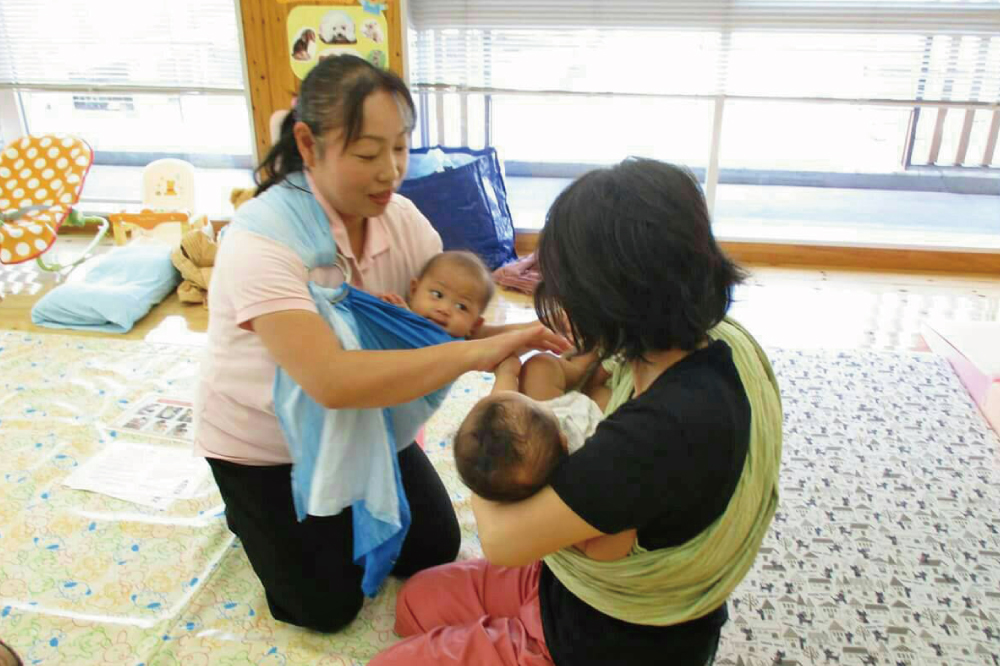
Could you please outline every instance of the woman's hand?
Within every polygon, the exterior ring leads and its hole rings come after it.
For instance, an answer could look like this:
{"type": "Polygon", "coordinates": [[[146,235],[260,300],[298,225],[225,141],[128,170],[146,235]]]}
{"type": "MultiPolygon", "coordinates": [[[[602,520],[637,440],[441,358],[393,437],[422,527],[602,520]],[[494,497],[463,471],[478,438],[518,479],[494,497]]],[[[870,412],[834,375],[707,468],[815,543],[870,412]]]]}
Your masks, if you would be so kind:
{"type": "Polygon", "coordinates": [[[485,338],[471,341],[465,344],[475,345],[474,369],[485,371],[492,371],[503,361],[511,356],[517,356],[521,350],[531,350],[552,351],[564,349],[565,340],[539,323],[512,330],[485,338]]]}
{"type": "MultiPolygon", "coordinates": [[[[571,343],[564,337],[558,333],[543,327],[544,332],[539,340],[538,346],[525,347],[517,351],[519,356],[535,349],[552,352],[558,355],[573,348],[571,343]]],[[[510,324],[498,326],[494,325],[482,325],[474,335],[473,339],[480,340],[526,329],[531,329],[541,326],[538,321],[521,324],[510,324]]]]}
{"type": "Polygon", "coordinates": [[[560,355],[573,349],[572,344],[562,335],[546,327],[542,326],[543,330],[539,344],[542,346],[525,347],[518,350],[518,357],[533,350],[548,351],[560,355]]]}

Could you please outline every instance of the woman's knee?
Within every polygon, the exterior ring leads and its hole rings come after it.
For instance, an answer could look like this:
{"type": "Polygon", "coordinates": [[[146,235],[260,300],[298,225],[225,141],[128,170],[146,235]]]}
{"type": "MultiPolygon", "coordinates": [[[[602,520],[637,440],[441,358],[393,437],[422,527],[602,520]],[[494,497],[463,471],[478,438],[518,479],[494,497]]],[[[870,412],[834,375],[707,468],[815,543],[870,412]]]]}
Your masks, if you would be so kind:
{"type": "Polygon", "coordinates": [[[325,621],[321,620],[322,626],[316,630],[323,632],[328,633],[336,632],[344,628],[352,622],[360,612],[363,605],[363,595],[359,590],[356,595],[345,595],[330,605],[330,611],[327,615],[325,621]]]}
{"type": "Polygon", "coordinates": [[[420,633],[418,625],[413,611],[410,602],[411,595],[409,591],[411,584],[415,582],[420,575],[418,574],[406,582],[397,594],[395,618],[394,631],[397,635],[404,638],[415,634],[420,633]]]}
{"type": "Polygon", "coordinates": [[[402,586],[397,595],[396,604],[396,617],[394,630],[397,635],[403,638],[426,632],[430,627],[423,627],[414,608],[422,604],[426,604],[434,598],[435,592],[439,584],[434,579],[434,573],[428,569],[414,575],[402,586]]]}
{"type": "Polygon", "coordinates": [[[299,590],[300,597],[284,602],[275,600],[269,593],[267,599],[273,617],[279,621],[323,633],[335,633],[349,625],[357,616],[363,605],[363,595],[359,585],[357,589],[351,592],[343,590],[323,594],[318,591],[299,590]]]}

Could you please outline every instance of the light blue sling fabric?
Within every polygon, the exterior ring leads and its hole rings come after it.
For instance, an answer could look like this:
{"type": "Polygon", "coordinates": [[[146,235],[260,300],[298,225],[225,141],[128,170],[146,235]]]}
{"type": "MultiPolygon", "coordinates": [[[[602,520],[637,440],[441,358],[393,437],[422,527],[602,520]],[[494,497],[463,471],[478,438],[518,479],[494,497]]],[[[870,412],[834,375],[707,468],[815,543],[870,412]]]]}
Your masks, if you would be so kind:
{"type": "MultiPolygon", "coordinates": [[[[443,402],[449,387],[405,404],[382,409],[326,409],[310,398],[280,366],[274,384],[274,409],[291,452],[293,501],[300,522],[308,515],[321,516],[337,515],[348,506],[352,507],[354,560],[365,569],[362,586],[365,595],[374,596],[396,561],[410,523],[410,511],[401,480],[397,452],[411,443],[421,426],[443,402]]],[[[436,324],[345,284],[333,290],[310,282],[308,286],[319,313],[330,325],[345,350],[417,348],[455,340],[436,324]]],[[[231,227],[273,239],[295,251],[308,269],[335,265],[337,254],[328,219],[311,192],[303,174],[297,173],[238,208],[231,227]]]]}

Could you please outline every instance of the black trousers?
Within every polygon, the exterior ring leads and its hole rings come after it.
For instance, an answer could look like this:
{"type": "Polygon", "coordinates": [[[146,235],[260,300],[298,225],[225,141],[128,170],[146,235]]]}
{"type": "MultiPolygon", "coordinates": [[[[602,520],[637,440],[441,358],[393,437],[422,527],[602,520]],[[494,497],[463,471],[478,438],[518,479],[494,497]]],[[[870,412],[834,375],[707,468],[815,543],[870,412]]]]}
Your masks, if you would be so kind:
{"type": "MultiPolygon", "coordinates": [[[[361,585],[363,569],[353,563],[353,541],[351,508],[331,517],[309,517],[301,523],[296,520],[291,491],[291,465],[254,467],[213,459],[208,460],[226,506],[226,519],[230,530],[239,537],[253,569],[263,585],[271,613],[276,620],[323,632],[334,632],[351,622],[360,610],[363,600],[361,585]]],[[[403,483],[413,519],[393,573],[405,577],[427,568],[453,561],[457,556],[460,544],[460,531],[457,518],[444,485],[422,450],[414,443],[398,454],[403,483]]]]}

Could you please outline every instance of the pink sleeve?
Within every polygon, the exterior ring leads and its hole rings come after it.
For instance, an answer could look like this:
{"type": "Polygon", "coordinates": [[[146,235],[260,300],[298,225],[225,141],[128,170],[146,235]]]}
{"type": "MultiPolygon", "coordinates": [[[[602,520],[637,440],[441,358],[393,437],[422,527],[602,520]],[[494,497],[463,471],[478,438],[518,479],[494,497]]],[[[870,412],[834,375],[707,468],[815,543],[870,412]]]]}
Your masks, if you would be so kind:
{"type": "Polygon", "coordinates": [[[233,308],[237,325],[252,331],[252,320],[259,316],[286,310],[303,310],[318,312],[307,287],[309,276],[305,266],[293,251],[274,241],[252,233],[243,231],[233,231],[225,238],[216,261],[215,272],[220,273],[217,286],[221,286],[233,308]]]}

